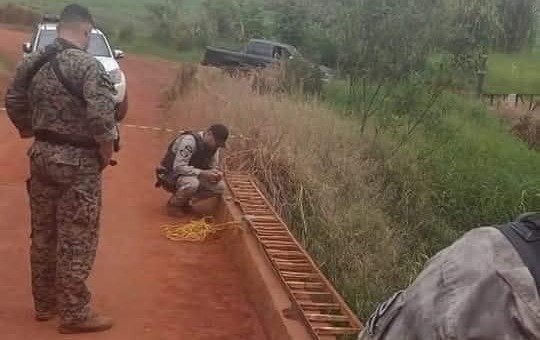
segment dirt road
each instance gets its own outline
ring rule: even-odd
[[[153,187],[153,170],[159,159],[170,136],[150,130],[123,128],[123,151],[117,156],[120,166],[106,170],[104,186],[104,206],[100,248],[90,283],[94,296],[94,304],[98,310],[111,314],[116,320],[116,326],[111,332],[73,337],[59,335],[56,331],[57,321],[38,323],[34,321],[30,285],[29,256],[30,234],[28,205],[24,182],[28,175],[25,153],[29,143],[19,139],[4,112],[0,112],[0,274],[0,339],[8,340],[96,339],[101,340],[178,339],[182,340],[209,339],[264,339],[261,327],[242,289],[241,275],[228,260],[223,243],[218,240],[200,245],[171,244],[159,234],[159,225],[173,222],[163,214],[162,207],[167,197]],[[127,124],[157,126],[161,122],[159,106],[161,91],[171,82],[174,75],[174,64],[129,55],[122,63],[129,81],[130,111],[126,120]],[[15,59],[20,58],[20,44],[28,38],[27,34],[0,29],[0,53]]]

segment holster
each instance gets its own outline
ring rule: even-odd
[[[156,171],[156,180],[155,187],[158,188],[162,187],[165,190],[170,193],[176,193],[177,189],[177,185],[176,185],[178,177],[174,175],[167,172],[167,170],[161,167],[157,167],[155,173]]]
[[[120,132],[118,132],[118,137],[114,140],[113,145],[114,152],[118,153],[119,152],[121,148],[120,143]]]

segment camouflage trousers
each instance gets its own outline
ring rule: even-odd
[[[31,177],[28,182],[28,190],[30,198],[32,231],[31,257],[32,285],[35,308],[37,312],[59,311],[64,324],[76,323],[85,319],[88,315],[91,296],[85,282],[89,275],[94,262],[98,241],[98,234],[101,203],[101,174],[96,156],[79,161],[79,165],[67,164],[59,161],[46,152],[31,155]]]
[[[177,192],[173,195],[169,201],[169,204],[175,206],[182,206],[187,204],[192,200],[200,200],[214,197],[222,195],[225,190],[225,184],[223,180],[217,183],[212,183],[198,178],[194,176],[180,176],[177,181]]]

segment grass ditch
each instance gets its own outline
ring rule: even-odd
[[[510,134],[502,123],[475,100],[444,93],[434,109],[442,112],[437,124],[421,127],[397,153],[392,153],[402,135],[388,132],[381,134],[373,120],[362,134],[358,117],[340,114],[343,110],[314,99],[299,101],[280,94],[254,95],[250,79],[231,78],[217,70],[200,68],[197,74],[189,79],[193,84],[170,106],[169,113],[179,125],[188,120],[192,125],[178,128],[203,128],[211,122],[222,121],[231,126],[234,134],[243,136],[231,141],[226,161],[232,168],[251,172],[262,182],[268,196],[282,216],[289,222],[295,234],[358,314],[365,319],[379,301],[396,289],[405,287],[415,276],[428,258],[472,227],[506,221],[519,212],[540,208],[540,176],[536,170],[540,165],[540,156]]]

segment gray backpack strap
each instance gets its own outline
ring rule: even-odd
[[[52,45],[45,47],[45,52],[41,58],[35,63],[29,72],[26,80],[27,86],[31,83],[33,79],[45,64],[49,63],[51,66],[55,75],[60,82],[67,91],[74,97],[79,99],[82,103],[86,104],[86,101],[84,97],[82,86],[77,86],[67,79],[61,70],[57,56],[64,51],[63,50],[59,50]]]
[[[537,288],[537,290],[540,294],[540,213],[528,213],[522,215],[514,222],[498,227],[498,228],[512,244],[529,270],[535,281]]]

